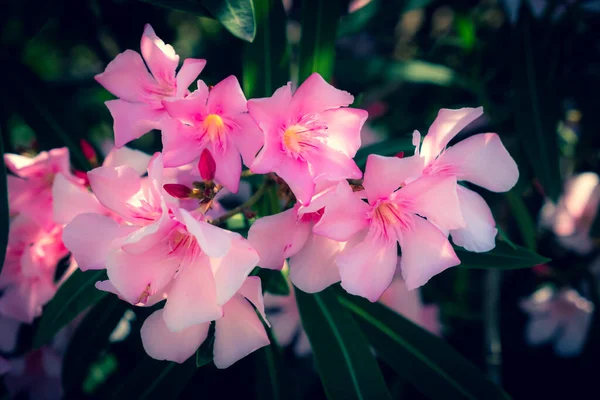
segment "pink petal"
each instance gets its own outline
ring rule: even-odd
[[[317,113],[328,109],[337,108],[350,105],[354,101],[354,97],[350,93],[337,89],[328,83],[317,73],[312,73],[298,88],[294,94],[290,103],[290,107],[292,114],[301,116],[310,113]]]
[[[244,164],[249,167],[251,166],[258,152],[264,144],[264,135],[257,125],[248,113],[247,113],[236,116],[235,122],[239,128],[231,132],[232,140],[242,157]]]
[[[151,156],[143,152],[125,147],[117,148],[112,149],[103,162],[102,166],[115,168],[121,166],[128,166],[134,169],[138,175],[142,176],[146,173]]]
[[[335,195],[327,207],[325,207],[325,212],[313,229],[314,233],[339,241],[346,241],[356,233],[368,227],[369,221],[367,214],[369,211],[369,205],[362,201],[358,195],[354,193],[347,182],[342,181],[337,185]]]
[[[109,63],[104,72],[95,76],[96,81],[100,83],[107,90],[119,98],[131,102],[143,102],[146,91],[146,88],[154,84],[154,80],[148,71],[141,57],[137,52],[131,50],[127,50],[118,55]]]
[[[262,268],[280,270],[283,266],[285,258],[292,256],[304,246],[309,232],[310,225],[298,221],[297,216],[297,209],[294,208],[277,214],[260,218],[253,223],[248,233],[248,240],[259,256],[258,265]]]
[[[350,157],[354,157],[357,151],[361,146],[361,130],[368,117],[368,113],[364,110],[349,108],[341,108],[339,109],[327,110],[316,115],[315,119],[324,123],[327,127],[327,145],[333,149],[341,152]]]
[[[267,325],[269,325],[265,314],[265,310],[263,294],[262,290],[261,281],[259,277],[255,276],[250,276],[245,280],[243,284],[237,292],[250,301],[260,314]]]
[[[466,250],[474,252],[486,252],[492,250],[495,246],[495,238],[497,233],[496,224],[491,211],[484,199],[478,194],[461,186],[457,186],[457,190],[461,211],[467,227],[451,231],[452,240],[457,245],[464,247]]]
[[[135,230],[124,240],[121,246],[123,250],[132,255],[141,254],[151,250],[164,241],[166,236],[170,233],[176,223],[175,221],[171,220],[168,209],[164,208],[161,217],[155,221],[149,224]]]
[[[533,316],[527,325],[525,334],[527,342],[531,345],[537,345],[545,343],[551,340],[554,336],[559,328],[559,320],[555,317],[551,315],[545,316]]]
[[[155,33],[150,24],[145,24],[140,46],[142,55],[152,74],[159,83],[170,83],[174,85],[175,71],[179,62],[179,58],[172,46],[164,43]]]
[[[400,205],[404,201],[409,202],[405,206],[413,212],[429,219],[439,227],[444,230],[461,228],[465,226],[465,222],[462,215],[457,193],[457,186],[456,179],[452,177],[422,177],[410,183],[401,189],[396,194],[396,200]]]
[[[239,153],[232,143],[228,143],[223,150],[213,148],[212,154],[215,160],[217,167],[215,173],[215,180],[233,193],[237,192],[239,185],[242,167],[241,162],[241,158]]]
[[[422,169],[422,165],[419,157],[407,157],[403,158],[391,157],[387,157],[371,154],[367,159],[363,184],[370,204],[374,204],[377,200],[387,198],[407,180],[420,175]]]
[[[503,145],[498,135],[493,133],[485,133],[472,136],[451,147],[439,157],[436,163],[455,166],[457,170],[457,179],[467,181],[495,192],[505,192],[509,190],[517,183],[519,176],[518,168],[514,160]]]
[[[291,257],[289,262],[290,268],[290,278],[294,285],[306,293],[314,293],[319,292],[331,285],[340,281],[340,276],[335,260],[336,257],[343,248],[344,244],[319,235],[311,234],[308,239],[304,247],[296,254]]]
[[[206,64],[206,60],[202,59],[197,59],[189,58],[184,60],[183,64],[176,76],[176,82],[177,86],[176,97],[179,98],[183,98],[186,94],[190,85],[198,76],[204,68]]]
[[[164,121],[162,128],[162,139],[164,163],[165,167],[176,167],[188,164],[198,158],[204,148],[202,144],[197,138],[197,128],[189,125],[185,125],[178,120],[174,119]]]
[[[217,368],[222,369],[229,367],[237,361],[256,350],[269,344],[269,340],[264,327],[253,308],[241,295],[236,295],[224,306],[223,310],[224,314],[222,318],[216,321],[215,332],[214,355],[214,363]]]
[[[436,275],[450,267],[461,264],[446,236],[431,223],[419,217],[413,217],[414,226],[412,229],[402,231],[400,242],[402,253],[401,263],[402,275],[408,290],[413,290],[423,285]]]
[[[269,314],[269,322],[270,322],[272,331],[276,338],[279,345],[283,347],[287,346],[292,343],[293,340],[300,328],[300,317],[297,311],[296,312],[283,309]],[[265,293],[265,297],[271,295]]]
[[[259,260],[258,253],[251,247],[249,242],[238,234],[232,234],[231,248],[225,256],[221,258],[211,258],[210,262],[217,290],[217,302],[221,305],[225,304],[240,288],[252,270],[257,264]]]
[[[283,163],[288,161],[289,159],[281,150],[281,139],[277,130],[278,129],[273,127],[263,128],[262,129],[265,134],[265,138],[264,145],[250,166],[250,170],[254,173],[259,174],[264,174],[278,170]]]
[[[105,209],[100,204],[94,195],[83,186],[77,185],[70,181],[62,174],[56,174],[52,187],[53,207],[53,218],[56,223],[61,224],[66,224],[79,214],[88,213],[103,213]]]
[[[277,89],[271,97],[267,98],[262,98],[252,99],[247,102],[247,107],[250,114],[253,119],[266,134],[270,131],[287,122],[288,107],[292,98],[291,83],[290,81],[288,84]]]
[[[319,149],[317,154],[306,155],[307,160],[309,163],[312,174],[315,180],[320,178],[335,181],[335,180],[350,179],[360,179],[362,176],[362,172],[351,157],[339,151],[324,146]]]
[[[463,129],[472,122],[483,114],[483,106],[476,108],[464,108],[455,110],[447,109],[441,109],[436,117],[423,141],[420,152],[421,156],[425,158],[425,164],[427,164],[437,157],[454,137]]]
[[[132,212],[126,203],[141,189],[141,181],[139,175],[131,167],[125,166],[121,166],[116,168],[104,167],[100,167],[88,172],[88,177],[92,190],[101,204],[127,219],[131,216]]]
[[[198,121],[197,117],[206,113],[207,101],[209,94],[209,90],[207,86],[203,81],[199,80],[197,83],[197,90],[184,98],[175,100],[163,100],[162,105],[170,116],[183,122],[189,125],[195,125]]]
[[[190,327],[182,331],[176,332],[170,331],[165,323],[163,316],[164,310],[162,309],[156,311],[145,320],[140,332],[143,346],[148,355],[155,359],[173,361],[181,364],[194,354],[207,337],[209,329],[210,323],[199,324]]]
[[[188,211],[181,209],[182,222],[186,225],[187,229],[196,239],[202,251],[210,257],[218,258],[226,255],[229,251],[232,245],[232,238],[227,231],[206,222],[196,220]]]
[[[275,171],[287,183],[299,202],[302,204],[308,205],[313,195],[314,195],[315,187],[314,179],[309,169],[309,165],[303,160],[287,157],[279,166]]]
[[[110,100],[105,103],[113,118],[114,122],[113,126],[115,137],[115,147],[121,147],[131,141],[140,137],[154,129],[160,129],[160,121],[166,115],[164,110],[156,110],[144,103],[133,103],[122,100]]]
[[[391,309],[407,318],[417,324],[421,324],[421,311],[423,306],[420,297],[419,291],[415,290],[409,291],[406,286],[405,282],[400,278],[396,276],[388,288],[382,295],[379,300],[383,304]]]
[[[38,279],[33,282],[24,282],[20,284],[12,286],[4,291],[0,301],[0,314],[6,317],[16,319],[24,323],[31,324],[35,318],[42,314],[42,308],[54,295],[57,289],[51,279]]]
[[[168,295],[167,303],[164,308],[164,318],[168,328],[175,333],[194,325],[212,321],[220,318],[223,312],[222,308],[218,303],[215,282],[207,257],[204,256],[196,262],[185,266],[178,274]]]
[[[90,269],[104,269],[108,253],[112,246],[114,240],[128,232],[128,228],[122,228],[112,219],[103,215],[86,213],[78,215],[69,223],[65,227],[63,231],[62,238],[65,245],[72,253],[80,269],[84,271]]]
[[[363,240],[361,234],[350,240],[340,255],[336,259],[341,279],[341,285],[348,293],[364,297],[373,302],[377,301],[390,284],[394,276],[398,257],[396,241],[387,241],[374,235],[370,232]]]
[[[231,75],[218,83],[213,87],[209,94],[207,106],[208,112],[226,116],[227,117],[234,117],[241,113],[247,112],[246,99],[238,81],[234,75]]]

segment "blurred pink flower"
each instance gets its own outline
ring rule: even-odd
[[[559,355],[565,357],[575,356],[581,352],[586,341],[591,324],[594,307],[593,303],[579,295],[574,289],[566,288],[557,290],[550,286],[544,286],[536,291],[529,297],[521,301],[520,307],[530,317],[526,330],[526,339],[530,345],[540,345],[546,343],[553,343],[554,351]]]
[[[314,72],[292,95],[291,84],[279,88],[270,98],[252,99],[248,101],[248,109],[252,117],[264,134],[264,145],[251,166],[251,170],[256,173],[274,172],[284,179],[301,204],[308,205],[315,192],[315,183],[317,179],[322,178],[334,181],[348,178],[357,179],[363,175],[352,158],[360,146],[360,131],[367,118],[367,111],[345,107],[353,103],[353,96],[330,85],[318,74]]]
[[[179,57],[171,46],[164,43],[155,33],[151,26],[147,24],[144,29],[141,41],[141,55],[133,50],[128,50],[118,55],[107,67],[103,73],[96,75],[95,79],[110,92],[120,99],[110,100],[106,104],[114,120],[115,146],[121,147],[132,140],[138,138],[153,129],[159,129],[161,120],[167,115],[161,101],[168,99],[179,99],[185,97],[188,93],[188,88],[204,68],[206,61],[201,59],[186,59],[178,73],[175,72],[179,62]]]
[[[210,91],[204,82],[198,80],[198,89],[183,100],[163,101],[164,107],[172,118],[164,123],[162,130],[163,152],[166,167],[177,167],[199,159],[204,150],[208,149],[216,163],[215,180],[233,192],[237,192],[242,167],[240,155],[246,165],[250,165],[263,143],[263,136],[247,111],[246,99],[238,82],[233,75],[216,84]]]
[[[433,276],[452,266],[460,263],[443,230],[459,228],[464,225],[456,192],[456,180],[452,177],[423,177],[403,186],[406,180],[415,176],[418,166],[413,157],[401,158],[370,155],[367,160],[364,181],[365,192],[353,192],[347,182],[338,183],[336,198],[329,203],[321,219],[314,227],[314,233],[339,241],[348,241],[336,260],[341,278],[342,287],[350,293],[362,296],[374,302],[378,299],[392,281],[398,260],[397,243],[402,247],[401,270],[407,286],[411,290],[423,285]],[[367,198],[368,202],[362,201],[363,196]]]
[[[483,114],[483,107],[477,108],[464,108],[456,110],[441,109],[436,119],[432,124],[419,149],[420,135],[416,130],[414,134],[415,151],[417,158],[422,164],[422,175],[432,177],[453,177],[457,180],[469,182],[495,192],[506,192],[516,184],[519,176],[517,165],[503,145],[498,135],[494,133],[477,134],[461,141],[447,148],[450,141],[463,129]],[[460,228],[449,230],[454,243],[472,252],[485,252],[494,248],[497,231],[495,221],[487,203],[479,194],[462,186],[456,186],[461,211],[466,225]]]
[[[249,277],[234,295],[224,304],[222,317],[215,318],[214,364],[218,369],[226,368],[252,352],[270,343],[264,327],[253,306],[257,309],[266,322],[260,278],[256,277]],[[182,363],[195,353],[198,348],[206,339],[209,331],[210,321],[192,325],[180,331],[173,331],[165,321],[164,309],[156,311],[145,321],[141,331],[142,342],[147,353],[155,359],[172,361]]]

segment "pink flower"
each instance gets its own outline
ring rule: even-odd
[[[594,307],[593,303],[580,296],[574,289],[566,289],[556,290],[550,286],[546,286],[539,289],[528,298],[524,299],[519,306],[528,314],[529,320],[526,330],[527,341],[532,345],[539,345],[550,342],[552,343],[555,351],[559,356],[568,357],[575,356],[581,352],[586,341],[591,324]]]
[[[237,191],[242,167],[240,155],[246,165],[250,165],[263,142],[262,135],[247,111],[246,99],[238,82],[233,75],[216,84],[210,91],[204,82],[198,80],[198,89],[184,99],[172,101],[163,101],[164,106],[172,119],[164,123],[162,135],[165,167],[181,166],[199,158],[205,149],[209,150],[216,163],[215,180],[233,192]]]
[[[151,26],[147,23],[141,41],[141,51],[143,58],[135,51],[127,50],[119,55],[109,64],[104,72],[94,78],[110,92],[120,99],[107,101],[106,104],[114,120],[115,146],[121,147],[132,140],[138,138],[153,129],[160,129],[160,120],[167,115],[161,101],[167,99],[180,99],[187,95],[189,86],[201,72],[207,61],[200,59],[186,59],[178,73],[175,72],[179,62],[179,57],[171,46],[164,43],[155,33]]]
[[[270,343],[264,327],[254,308],[258,310],[265,320],[261,285],[259,277],[249,277],[235,294],[223,305],[223,316],[215,319],[214,363],[217,368],[226,368],[252,352]],[[141,330],[142,342],[147,353],[155,359],[172,361],[182,363],[195,353],[198,348],[206,340],[209,330],[210,322],[206,322],[192,325],[180,331],[173,331],[166,322],[165,309],[154,312],[144,323]]]
[[[422,175],[432,177],[453,177],[460,181],[466,181],[495,192],[506,192],[516,184],[519,176],[517,165],[503,145],[498,135],[494,133],[476,134],[446,149],[449,142],[464,128],[483,114],[483,107],[477,108],[464,108],[456,110],[442,109],[428,131],[419,150],[419,133],[415,130],[414,139],[417,153],[422,164]],[[494,248],[497,231],[492,213],[484,199],[478,194],[462,186],[456,186],[461,211],[467,226],[450,231],[454,243],[470,251],[485,252]]]
[[[320,178],[336,181],[343,179],[358,179],[363,174],[352,159],[360,146],[360,131],[367,117],[367,111],[345,107],[353,102],[353,96],[328,84],[319,74],[315,73],[308,78],[292,96],[291,84],[281,87],[270,98],[254,99],[248,101],[248,110],[264,134],[265,144],[250,167],[254,173],[275,172],[286,181],[301,204],[308,204],[315,192],[315,181]]]
[[[370,154],[367,161],[364,180],[365,193],[353,191],[345,181],[338,184],[335,200],[329,202],[321,219],[314,227],[314,233],[339,241],[347,241],[346,245],[336,260],[341,278],[341,284],[349,293],[362,296],[375,302],[392,282],[397,262],[397,241],[402,249],[401,270],[409,290],[422,286],[433,276],[460,262],[446,236],[442,230],[459,228],[464,225],[456,192],[456,179],[452,177],[424,177],[402,186],[406,180],[415,175],[415,163],[413,157],[405,158],[385,157]],[[367,202],[360,199],[366,194]]]
[[[318,195],[314,196],[309,206],[304,207],[298,203],[293,208],[281,213],[261,218],[254,222],[250,228],[247,238],[260,257],[258,264],[261,268],[274,269],[281,269],[284,265],[285,260],[289,258],[290,278],[294,285],[308,293],[316,293],[341,280],[335,260],[345,244],[321,235],[314,234],[312,230],[323,214],[323,209],[335,192],[336,186],[330,183],[326,183]]]
[[[132,304],[141,305],[151,305],[168,297],[163,313],[166,323],[171,331],[178,332],[191,326],[220,318],[223,312],[223,306],[238,290],[258,260],[258,255],[239,234],[223,230],[207,222],[205,216],[197,211],[189,211],[179,208],[177,199],[170,197],[163,189],[163,168],[161,156],[158,152],[148,166],[148,178],[141,179],[131,167],[123,166],[114,168],[100,167],[88,173],[91,186],[101,204],[119,216],[124,221],[120,224],[108,216],[89,213],[77,215],[65,228],[62,238],[82,270],[106,268],[110,281],[98,283],[99,288],[112,292]]]

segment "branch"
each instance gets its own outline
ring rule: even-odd
[[[235,215],[241,213],[245,210],[253,206],[264,194],[267,188],[270,184],[269,179],[265,179],[263,183],[259,188],[246,202],[239,206],[227,212],[221,216],[212,220],[211,223],[215,225],[219,225]]]

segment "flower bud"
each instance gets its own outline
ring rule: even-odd
[[[184,185],[180,184],[167,184],[163,185],[164,190],[170,195],[176,198],[183,199],[190,197],[191,192],[192,194],[192,189]]]
[[[214,159],[212,155],[208,149],[204,149],[201,154],[198,165],[198,168],[201,176],[204,181],[212,181],[215,176],[216,164]]]
[[[405,153],[403,152],[405,151],[402,151],[398,152],[395,156],[395,157],[400,158],[404,158]]]
[[[83,139],[81,139],[80,142],[80,146],[85,157],[92,165],[92,166],[96,166],[98,165],[98,161],[95,149],[93,147],[90,143]]]

